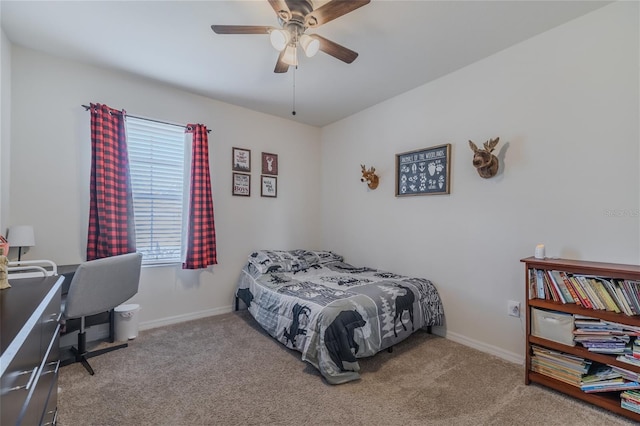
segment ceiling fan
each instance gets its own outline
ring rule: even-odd
[[[311,0],[267,0],[276,13],[281,28],[266,26],[229,25],[211,25],[212,30],[217,34],[269,34],[272,46],[280,51],[274,71],[276,73],[286,73],[290,66],[297,66],[297,46],[299,45],[308,57],[315,55],[319,50],[346,63],[351,63],[357,58],[358,53],[316,34],[304,34],[308,28],[316,28],[344,15],[369,3],[371,0],[331,0],[315,10]]]

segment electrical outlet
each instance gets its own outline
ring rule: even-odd
[[[520,317],[520,302],[510,300],[512,301],[508,301],[508,311],[507,311],[509,316]]]

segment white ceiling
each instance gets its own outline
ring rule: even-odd
[[[302,57],[295,73],[295,107],[297,114],[292,117],[294,76],[293,67],[285,74],[273,73],[278,53],[271,46],[267,35],[217,35],[209,28],[213,24],[278,26],[275,13],[266,0],[188,1],[15,1],[1,0],[0,4],[1,24],[5,34],[13,43],[62,57],[137,74],[221,101],[316,126],[323,126],[428,82],[600,7],[610,1],[430,1],[374,0],[369,4],[307,33],[317,33],[360,54],[350,66],[321,52],[313,58]],[[315,2],[315,7],[324,4],[324,0]]]

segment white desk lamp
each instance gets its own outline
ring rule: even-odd
[[[18,261],[22,260],[21,259],[22,248],[35,246],[35,242],[34,231],[33,226],[29,225],[15,225],[10,227],[8,231],[7,238],[10,246],[18,247]]]

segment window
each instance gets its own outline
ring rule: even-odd
[[[126,120],[127,139],[134,207],[137,251],[143,253],[143,264],[164,264],[182,261],[183,219],[185,215],[185,186],[185,136],[183,127],[128,116]]]

